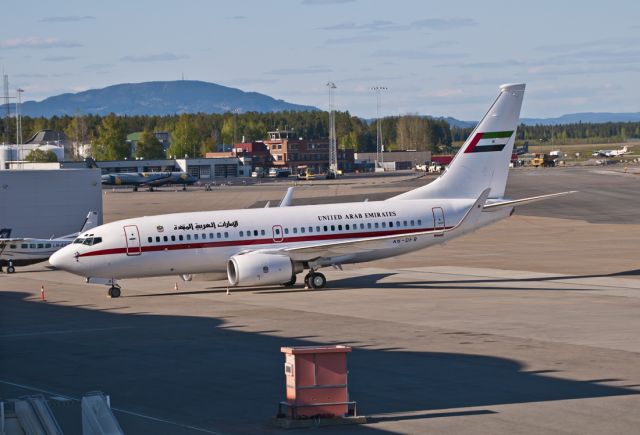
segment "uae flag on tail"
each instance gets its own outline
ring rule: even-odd
[[[466,149],[464,153],[473,153],[497,151],[502,151],[505,146],[513,134],[513,131],[499,131],[497,132],[492,132],[476,133]]]

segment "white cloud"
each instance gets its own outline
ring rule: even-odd
[[[428,92],[424,94],[426,97],[433,98],[447,98],[456,97],[464,94],[464,91],[460,88],[445,88],[443,89],[439,89]]]
[[[82,45],[76,42],[63,40],[55,37],[25,37],[23,38],[16,38],[0,41],[0,49],[24,49],[28,48],[35,49],[64,48],[81,47]]]
[[[94,16],[90,16],[86,15],[84,16],[63,16],[45,17],[38,21],[43,22],[68,22],[87,21],[94,20],[97,18]]]
[[[165,53],[152,54],[146,55],[131,55],[122,57],[120,60],[124,61],[141,63],[152,62],[159,62],[172,61],[189,58],[185,55],[174,54],[176,53],[165,52]]]

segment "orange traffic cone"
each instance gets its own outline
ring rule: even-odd
[[[45,296],[44,285],[42,285],[41,287],[41,291],[40,298],[41,296],[41,301],[45,301]]]

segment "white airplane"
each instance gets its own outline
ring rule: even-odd
[[[627,146],[623,146],[621,149],[617,150],[600,150],[596,151],[591,155],[593,156],[610,157],[615,157],[624,155],[630,153]]]
[[[3,266],[7,265],[7,273],[15,273],[15,266],[23,266],[38,263],[47,260],[54,252],[71,243],[76,239],[79,234],[96,227],[98,222],[98,214],[94,211],[90,211],[85,219],[80,231],[75,233],[57,238],[44,239],[32,238],[9,238],[10,230],[3,230],[7,236],[0,238],[0,273]]]
[[[447,170],[432,183],[382,201],[170,214],[127,219],[103,225],[81,236],[72,244],[55,253],[49,260],[53,266],[87,278],[87,282],[108,284],[110,297],[120,297],[119,279],[170,275],[179,275],[188,280],[194,274],[206,274],[210,277],[227,278],[230,286],[294,285],[298,273],[308,270],[304,280],[307,287],[323,288],[327,278],[317,270],[324,267],[363,262],[395,256],[446,242],[512,215],[516,205],[571,193],[567,192],[516,200],[503,199],[508,171],[525,88],[524,84],[501,85],[499,95],[457,154]]]

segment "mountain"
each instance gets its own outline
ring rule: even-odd
[[[22,104],[22,114],[26,116],[39,116],[50,117],[56,115],[95,114],[104,115],[111,112],[121,115],[167,115],[185,113],[222,113],[235,111],[246,112],[311,111],[320,109],[310,106],[293,104],[254,92],[245,92],[241,90],[207,82],[187,80],[120,84],[76,93],[67,93],[47,98],[41,101],[27,101]]]
[[[618,122],[640,122],[640,112],[617,113],[603,112],[586,112],[582,113],[567,114],[554,118],[522,118],[520,121],[526,125],[554,125],[578,123],[595,123]]]
[[[586,112],[582,113],[577,113],[567,114],[553,118],[521,118],[521,123],[527,125],[555,125],[579,123],[595,123],[593,124],[612,122],[640,122],[640,112],[615,113],[607,112]],[[451,127],[466,128],[474,128],[478,121],[463,121],[450,117],[441,117],[440,119],[444,119],[449,123]]]

